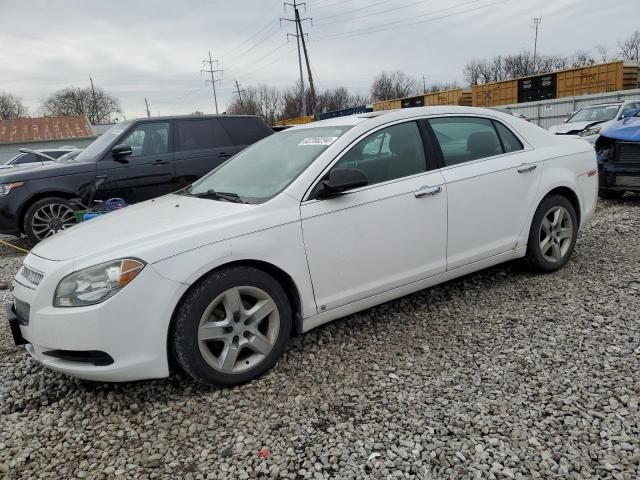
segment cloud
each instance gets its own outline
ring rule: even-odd
[[[233,96],[234,77],[244,86],[266,83],[279,86],[293,86],[299,79],[295,41],[287,43],[286,32],[295,32],[290,22],[279,23],[279,18],[292,16],[278,0],[194,1],[181,2],[158,0],[97,2],[29,0],[0,0],[0,89],[21,96],[35,114],[42,99],[55,90],[69,86],[87,86],[91,75],[95,83],[120,99],[128,118],[145,115],[144,98],[148,98],[153,113],[170,114],[189,113],[195,110],[213,112],[212,91],[200,71],[209,50],[220,60],[219,67],[224,70],[218,90],[218,102],[222,109]],[[357,93],[367,93],[372,77],[382,69],[401,70],[431,82],[461,80],[463,66],[469,59],[507,53],[533,47],[532,16],[542,16],[539,47],[543,53],[568,53],[579,48],[588,49],[599,44],[615,47],[616,39],[634,31],[638,0],[617,0],[605,8],[597,0],[506,0],[498,5],[495,0],[346,0],[340,3],[330,0],[308,0],[303,16],[314,18],[314,26],[304,23],[310,38],[308,45],[315,79],[321,89],[343,84]]]

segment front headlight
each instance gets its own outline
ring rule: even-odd
[[[135,259],[120,259],[90,267],[73,273],[61,280],[56,289],[54,300],[54,307],[72,307],[92,305],[100,303],[111,297],[127,285],[138,275],[145,265],[142,261]]]
[[[584,137],[599,134],[601,128],[600,126],[597,126],[593,127],[578,133],[579,136]]]
[[[7,195],[14,189],[19,187],[23,185],[23,182],[13,182],[15,183],[4,184],[0,184],[0,197],[6,196]]]

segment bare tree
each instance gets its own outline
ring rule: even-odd
[[[589,51],[585,50],[576,50],[570,57],[570,68],[576,68],[593,65],[597,62],[591,55]]]
[[[608,62],[610,58],[610,54],[609,49],[607,46],[603,45],[599,45],[595,47],[595,51],[596,51],[601,61],[604,63]]]
[[[90,88],[84,88],[70,87],[55,92],[48,97],[44,102],[42,106],[42,110],[45,115],[66,116],[86,116],[92,124],[108,123],[111,115],[121,112],[119,101],[100,88],[95,88],[95,96]]]
[[[27,110],[20,98],[8,93],[0,93],[0,119],[4,119],[23,118],[27,116]]]
[[[374,78],[371,88],[371,96],[374,101],[394,99],[411,96],[419,93],[416,79],[399,70],[393,72],[383,71]]]
[[[452,82],[440,82],[427,85],[426,90],[427,93],[434,93],[447,90],[452,90],[456,89],[461,88],[457,80]]]
[[[636,30],[627,39],[618,40],[618,46],[620,50],[620,54],[623,60],[640,61],[640,30]]]

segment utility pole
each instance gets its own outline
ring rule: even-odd
[[[238,94],[240,103],[242,110],[242,114],[246,113],[245,108],[242,97],[242,92],[246,91],[243,89],[241,90],[238,82],[236,78],[234,81],[236,86],[236,90],[233,92]]]
[[[90,77],[92,100],[92,106],[91,110],[93,115],[93,121],[97,122],[98,121],[97,116],[97,99],[93,82],[91,75]]]
[[[308,76],[310,87],[311,99],[311,103],[310,114],[315,115],[316,101],[315,89],[314,86],[312,72],[310,65],[308,51],[307,51],[304,33],[302,29],[302,20],[307,21],[307,20],[311,21],[311,18],[306,18],[301,20],[298,9],[296,4],[296,0],[294,0],[294,6],[296,22],[297,22],[300,33],[300,39],[302,43],[304,53]]]
[[[533,23],[535,30],[534,50],[533,61],[533,66],[534,74],[536,71],[537,49],[538,37],[538,32],[539,26],[541,23],[541,17],[535,17],[537,18],[533,18]]]
[[[303,75],[301,54],[300,43],[300,31],[298,21],[294,18],[295,19],[284,18],[280,18],[280,21],[285,21],[294,22],[296,25],[296,34],[294,35],[287,32],[287,40],[291,36],[296,37],[297,42],[300,82],[301,113],[301,116],[305,116],[307,112],[306,99],[304,88],[304,79]],[[301,4],[296,4],[296,0],[294,0],[293,4],[286,2],[284,3],[285,11],[288,4],[294,7],[294,9]]]
[[[426,76],[422,75],[423,83],[423,94],[424,94],[428,93],[426,91],[426,82],[425,77]]]
[[[211,80],[205,80],[205,84],[206,83],[210,82],[212,86],[214,99],[215,107],[216,114],[218,114],[218,108],[216,92],[215,83],[221,81],[214,78],[214,74],[219,72],[222,74],[223,70],[219,69],[213,69],[214,62],[218,66],[218,60],[213,60],[211,55],[211,51],[209,51],[209,60],[203,60],[203,65],[208,64],[210,69],[202,69],[200,73],[210,73],[211,77]]]
[[[145,101],[147,117],[149,118],[151,117],[150,113],[149,104],[146,97],[145,96]]]

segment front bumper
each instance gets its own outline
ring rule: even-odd
[[[157,273],[151,265],[147,265],[131,284],[103,303],[86,307],[60,308],[51,306],[57,282],[68,273],[68,268],[59,268],[57,272],[50,271],[64,262],[51,262],[29,255],[24,261],[31,267],[46,274],[37,289],[21,281],[14,281],[14,297],[30,306],[29,319],[16,319],[15,311],[9,318],[11,326],[19,330],[13,338],[27,342],[26,349],[38,362],[53,370],[88,380],[117,382],[166,377],[169,373],[167,353],[167,338],[169,326],[174,307],[188,286],[164,278]],[[111,357],[111,362],[95,361],[96,354]]]
[[[599,174],[599,190],[622,191],[640,191],[640,163],[636,166],[628,164],[621,165],[609,162],[604,162],[598,164]]]

